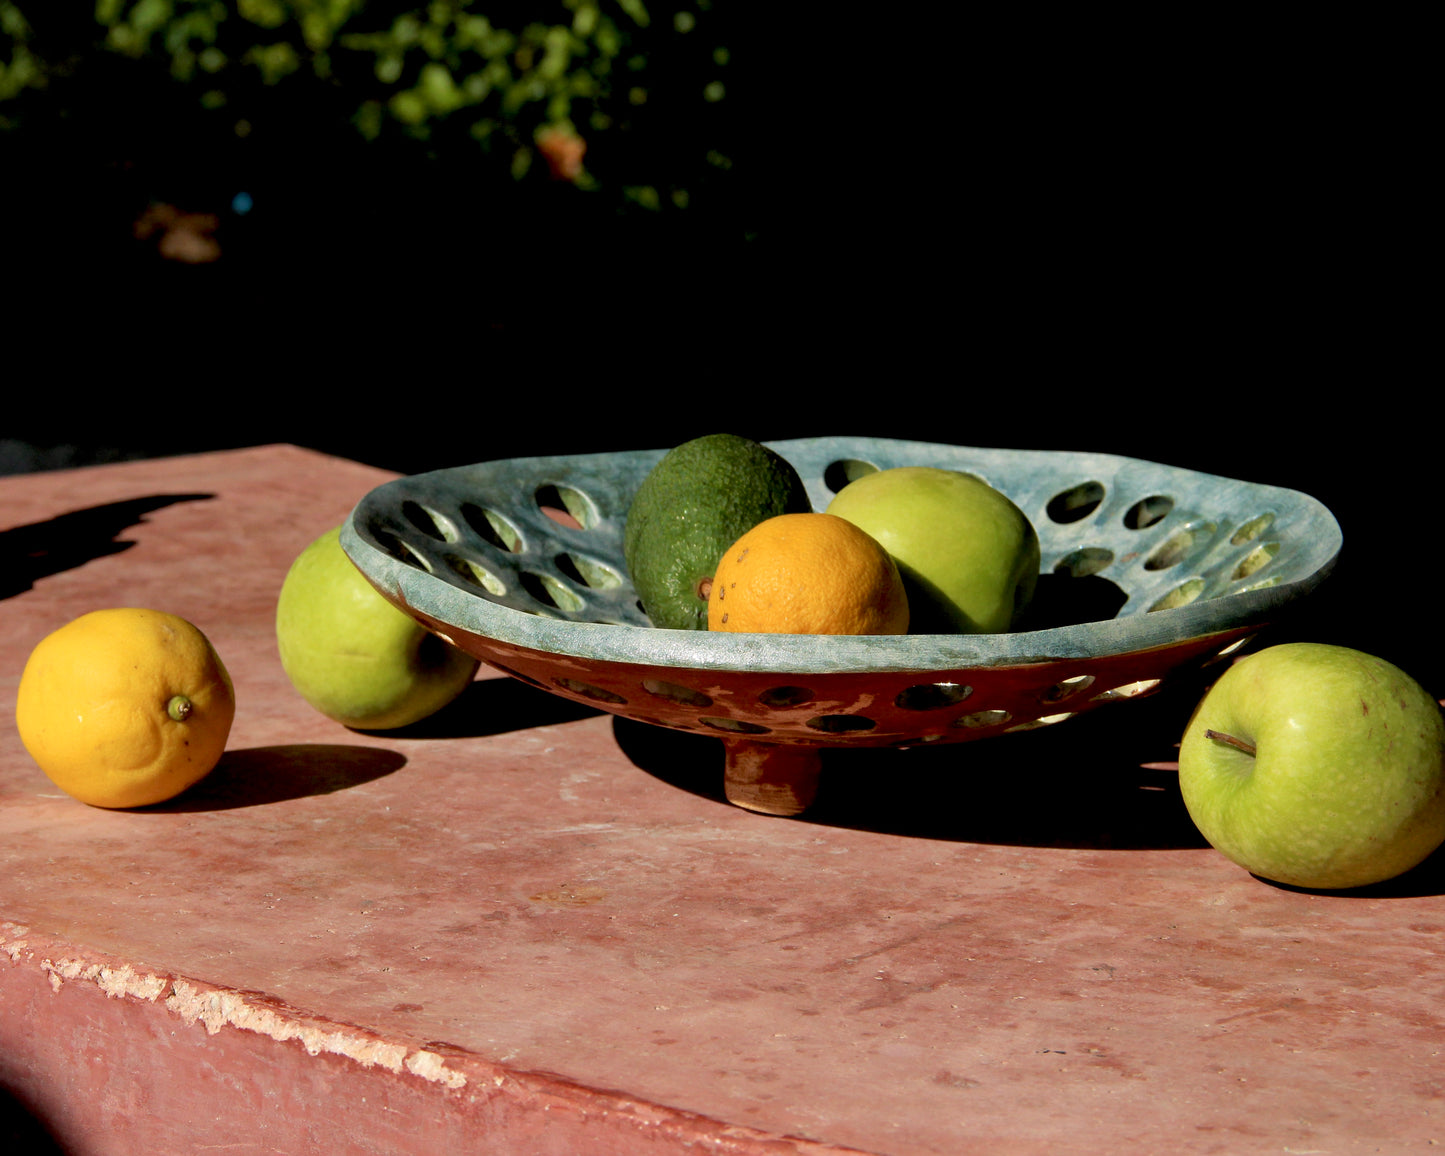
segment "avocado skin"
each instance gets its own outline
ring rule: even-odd
[[[624,557],[642,605],[655,627],[707,630],[707,601],[697,593],[701,581],[711,578],[725,549],[760,521],[783,513],[812,512],[802,479],[787,461],[760,443],[725,432],[696,438],[669,451],[647,476],[632,499],[624,529]]]

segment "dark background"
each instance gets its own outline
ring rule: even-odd
[[[1164,26],[986,27],[975,22],[769,25],[732,86],[736,163],[726,209],[641,220],[559,188],[477,187],[465,163],[367,148],[301,108],[263,141],[216,147],[158,97],[123,93],[136,107],[101,136],[66,125],[0,143],[0,215],[7,222],[0,470],[12,472],[288,441],[406,473],[501,457],[668,446],[719,429],[766,439],[849,433],[976,445],[1113,452],[1305,491],[1328,504],[1345,529],[1343,560],[1301,629],[1395,659],[1442,695],[1438,611],[1429,586],[1438,372],[1426,346],[1419,278],[1421,159],[1411,125],[1418,92],[1408,29],[1359,25],[1242,26],[1180,19]],[[224,205],[241,185],[256,192],[256,212],[221,222],[222,259],[199,267],[164,261],[130,234],[137,208],[156,198]]]

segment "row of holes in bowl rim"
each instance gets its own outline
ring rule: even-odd
[[[1195,544],[1209,539],[1217,529],[1213,523],[1201,522],[1179,529],[1147,559],[1144,568],[1151,572],[1183,564],[1193,553]],[[1113,553],[1105,548],[1087,547],[1071,551],[1054,565],[1055,574],[1081,578],[1100,573],[1115,561]],[[1227,580],[1231,585],[1252,577],[1279,554],[1279,541],[1267,541],[1259,544],[1236,563]],[[1149,605],[1148,610],[1152,612],[1186,605],[1200,597],[1208,584],[1205,577],[1196,575],[1173,587]],[[1233,588],[1232,593],[1278,585],[1283,579],[1282,575],[1274,574]],[[1252,539],[1237,532],[1231,539],[1231,545],[1240,545]]]
[[[518,576],[525,591],[535,602],[577,614],[587,605],[578,588],[615,589],[625,581],[615,568],[582,554],[566,552],[553,561],[573,585],[568,586],[549,574],[524,571]],[[597,522],[596,507],[589,497],[574,488],[549,483],[537,488],[533,496],[539,511],[563,527],[588,530]],[[525,550],[524,532],[501,513],[473,503],[463,503],[458,513],[474,533],[496,549],[515,554]],[[1087,480],[1056,494],[1046,505],[1046,513],[1054,523],[1067,524],[1083,520],[1098,509],[1107,494],[1102,483]],[[1183,526],[1153,550],[1143,567],[1157,572],[1180,565],[1192,555],[1195,546],[1214,534],[1217,525],[1206,521]],[[456,543],[462,537],[450,519],[409,499],[402,504],[402,515],[421,533],[442,543]],[[1056,562],[1054,573],[1075,577],[1097,575],[1114,563],[1114,552],[1102,547],[1082,547]],[[1162,521],[1175,508],[1172,497],[1154,493],[1133,503],[1122,517],[1125,528],[1141,531]],[[445,559],[453,572],[470,584],[498,597],[508,593],[504,581],[474,559],[449,554]],[[1279,541],[1265,541],[1238,562],[1229,579],[1232,584],[1253,576],[1279,553]],[[825,481],[833,491],[878,468],[868,463],[849,460],[832,463],[825,472]],[[1185,605],[1198,597],[1206,583],[1197,576],[1172,589],[1148,608],[1153,611]],[[1241,546],[1260,539],[1273,524],[1275,514],[1266,511],[1240,524],[1230,537],[1230,545]],[[384,546],[398,560],[427,568],[426,561],[396,538],[385,534]],[[1250,584],[1246,590],[1280,581],[1276,576]]]
[[[1032,729],[1064,721],[1079,711],[1054,709],[1095,688],[1094,675],[1078,675],[1055,682],[1038,693],[1039,712],[1018,720],[1010,712],[998,709],[973,709],[949,718],[947,727],[966,730],[1001,728],[1011,731]],[[967,700],[974,691],[968,684],[937,682],[912,685],[894,697],[893,705],[902,711],[923,714],[948,710]],[[698,711],[708,710],[714,700],[704,692],[658,679],[644,679],[641,685],[646,695]],[[823,737],[865,733],[875,729],[878,721],[861,714],[822,714],[806,720],[805,725]],[[814,692],[803,686],[781,685],[758,694],[757,701],[762,710],[792,710],[815,699]],[[560,676],[551,682],[559,691],[612,707],[632,705],[626,697],[580,680]],[[1093,692],[1089,697],[1095,704],[1141,697],[1157,690],[1163,680],[1153,677]],[[725,716],[696,715],[697,724],[726,734],[759,735],[772,733],[773,727]],[[1250,643],[1250,637],[1238,638],[1207,657],[1206,664],[1223,660]],[[493,661],[499,670],[543,690],[552,689],[536,679]],[[940,738],[942,734],[924,736],[922,741]]]
[[[614,567],[582,554],[569,552],[558,555],[554,561],[558,569],[573,585],[565,584],[549,573],[519,572],[519,581],[526,594],[535,602],[569,612],[581,612],[587,605],[577,588],[605,590],[622,587],[624,580]],[[567,529],[587,529],[596,523],[595,506],[577,490],[548,484],[533,493],[540,512]],[[525,550],[524,534],[512,521],[496,511],[471,503],[462,503],[458,514],[473,533],[500,552],[516,554]],[[462,536],[451,519],[413,500],[403,501],[401,511],[407,522],[430,539],[447,544],[459,543]],[[466,582],[497,598],[509,593],[505,582],[475,559],[450,553],[442,555],[450,570]],[[374,532],[388,554],[407,564],[431,571],[429,561],[397,537],[382,530]]]
[[[1196,548],[1209,540],[1219,527],[1211,521],[1194,521],[1176,530],[1152,551],[1144,563],[1145,571],[1163,571],[1183,564],[1196,553]],[[1081,521],[1096,511],[1106,497],[1103,485],[1092,480],[1072,487],[1052,497],[1046,508],[1051,520],[1061,525]],[[1114,552],[1102,547],[1084,547],[1068,553],[1055,564],[1053,572],[1075,578],[1099,574],[1114,562]],[[1139,500],[1129,507],[1122,520],[1126,528],[1138,531],[1157,524],[1174,510],[1173,498],[1155,494]],[[1263,541],[1237,562],[1227,581],[1234,583],[1250,578],[1276,557],[1280,549],[1279,541]],[[1150,612],[1186,605],[1199,597],[1206,585],[1204,578],[1195,576],[1167,592],[1148,607]],[[1239,524],[1228,539],[1231,546],[1242,547],[1263,537],[1274,523],[1275,513],[1267,510]],[[1238,589],[1253,589],[1278,584],[1280,576],[1270,576]]]

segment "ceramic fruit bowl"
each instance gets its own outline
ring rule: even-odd
[[[653,628],[639,604],[623,562],[622,535],[630,498],[665,450],[494,461],[406,477],[376,488],[357,505],[341,534],[344,550],[384,596],[431,630],[495,668],[540,688],[639,721],[719,737],[726,745],[726,796],[739,806],[774,814],[800,814],[818,787],[821,748],[833,746],[902,746],[981,739],[1063,722],[1082,712],[1125,703],[1240,647],[1287,604],[1314,589],[1330,570],[1341,546],[1341,531],[1328,509],[1306,494],[1116,456],[1081,453],[995,450],[855,436],[768,443],[798,470],[818,511],[850,480],[873,469],[922,464],[971,472],[1005,493],[1032,519],[1040,537],[1043,571],[1031,616],[1017,632],[992,635],[823,636],[730,634]]]

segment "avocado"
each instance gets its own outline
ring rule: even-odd
[[[725,433],[702,436],[671,449],[646,477],[631,501],[624,529],[624,557],[644,610],[656,627],[707,630],[707,594],[719,559],[730,545],[759,522],[782,513],[811,512],[811,504],[797,471],[777,453],[745,437]]]

